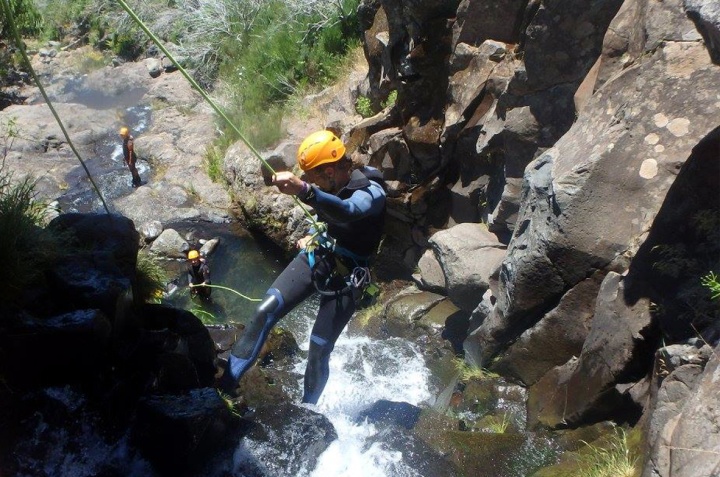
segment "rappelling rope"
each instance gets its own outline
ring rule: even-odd
[[[275,175],[276,171],[272,167],[260,154],[229,118],[210,97],[198,83],[187,72],[176,60],[173,56],[162,44],[159,38],[154,35],[127,3],[123,0],[117,0],[121,6],[132,19],[148,36],[163,53],[199,93],[218,115],[227,123],[254,155],[258,158],[271,174]],[[316,220],[302,202],[296,196],[292,196],[293,200],[303,211],[313,224],[317,225]]]
[[[248,301],[253,302],[259,302],[262,300],[259,298],[252,298],[245,295],[231,288],[223,286],[218,285],[202,284],[198,284],[194,286],[194,288],[201,287],[216,288],[226,290],[234,293],[238,295]]]
[[[91,174],[69,136],[59,116],[40,81],[30,62],[25,50],[24,45],[17,30],[12,10],[7,0],[0,0],[5,18],[7,18],[10,31],[15,43],[19,50],[23,59],[51,112],[58,124],[69,146],[81,164],[92,185],[99,197],[106,212],[110,215],[110,211],[106,203],[100,190],[96,184]]]

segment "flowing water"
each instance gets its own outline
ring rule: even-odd
[[[121,141],[118,134],[113,133],[99,140],[95,145],[92,156],[84,158],[84,162],[106,201],[109,203],[132,192],[131,174],[124,162]],[[79,212],[83,213],[103,211],[102,203],[93,190],[84,169],[78,166],[69,173],[65,180],[69,187],[59,200],[60,207],[63,212]],[[149,106],[133,106],[120,110],[125,122],[136,136],[146,130],[149,126],[151,111]],[[140,159],[136,166],[141,177],[146,180],[150,172],[148,163]]]
[[[364,336],[350,336],[345,331],[336,344],[330,363],[330,379],[317,405],[306,405],[311,409],[324,415],[333,423],[339,438],[322,454],[315,469],[305,469],[301,475],[317,477],[326,476],[347,477],[414,476],[418,474],[404,462],[398,452],[389,450],[372,439],[379,432],[375,425],[357,420],[360,413],[379,400],[401,401],[416,405],[430,402],[433,397],[429,384],[429,374],[421,353],[412,343],[402,339],[374,340]],[[176,224],[176,228],[184,234],[193,235],[201,230],[202,238],[220,237],[220,246],[207,258],[213,283],[234,289],[252,298],[261,297],[285,264],[280,254],[269,245],[255,239],[240,229],[214,224]],[[208,318],[203,311],[211,313],[216,322],[233,321],[243,323],[251,316],[256,304],[223,289],[213,289],[212,304],[200,305],[188,298],[185,278],[182,274],[183,262],[178,262],[174,267],[179,277],[176,281],[177,288],[167,301],[175,306],[196,311],[199,316]],[[310,333],[318,303],[317,298],[311,298],[288,314],[279,325],[293,333],[301,349],[307,351]],[[303,375],[306,362],[303,360],[296,365],[296,373]],[[246,451],[236,453],[236,459],[243,459],[247,455]],[[253,452],[262,452],[261,447]]]

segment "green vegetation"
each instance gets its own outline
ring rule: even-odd
[[[710,290],[711,295],[711,299],[716,300],[720,297],[720,283],[718,280],[718,276],[714,272],[710,272],[701,278],[701,284],[705,287]]]
[[[383,109],[394,106],[397,100],[397,90],[392,90],[389,94],[385,101],[382,102],[382,107]]]
[[[150,0],[146,2],[130,2],[136,13],[165,44],[173,43],[173,56],[189,70],[204,88],[213,89],[229,118],[255,147],[264,148],[278,141],[283,135],[282,121],[293,97],[328,86],[344,71],[346,57],[359,43],[360,32],[356,10],[360,0],[301,0],[289,2],[284,0]],[[150,42],[117,2],[109,0],[40,0],[36,8],[18,8],[26,13],[24,34],[66,42],[79,41],[127,59],[135,59],[150,46]],[[207,157],[208,172],[217,180],[221,169],[221,162],[227,147],[239,139],[235,131],[224,123],[220,125],[222,134]],[[84,71],[106,63],[107,56],[95,55],[79,66]],[[28,0],[10,0],[15,5],[36,5]]]
[[[355,106],[356,112],[364,118],[371,117],[374,113],[372,107],[372,103],[369,97],[363,96],[359,96],[356,101]]]
[[[150,254],[144,251],[140,251],[137,256],[136,275],[136,283],[135,292],[139,301],[144,302],[160,303],[168,278],[164,269],[157,258]]]
[[[0,125],[0,261],[3,265],[4,283],[0,290],[0,303],[12,305],[17,303],[22,291],[27,287],[41,282],[44,277],[44,272],[58,260],[66,248],[67,241],[64,235],[44,227],[46,205],[35,200],[35,182],[30,176],[15,180],[12,174],[5,169],[6,156],[18,134],[14,120],[10,119],[4,124]]]
[[[661,243],[652,248],[653,270],[658,274],[654,278],[660,299],[653,305],[653,312],[658,316],[662,315],[689,325],[686,333],[694,334],[720,318],[720,308],[717,301],[720,296],[720,285],[718,278],[720,271],[720,211],[715,208],[697,210],[690,219],[682,225],[682,231],[677,234],[679,238]]]
[[[360,41],[356,15],[357,0],[288,2],[277,0],[269,0],[260,8],[250,1],[238,2],[234,14],[249,19],[230,30],[217,33],[214,43],[217,56],[204,56],[205,71],[211,71],[215,63],[222,86],[221,94],[229,99],[226,108],[227,114],[253,144],[262,148],[275,142],[282,134],[281,121],[287,100],[293,96],[311,89],[327,86],[342,73],[342,58]],[[237,139],[234,132],[226,128],[224,142],[231,142]]]
[[[500,416],[493,416],[489,417],[485,423],[485,427],[491,432],[501,434],[506,432],[511,422],[511,419],[508,413],[504,413]]]
[[[364,95],[357,98],[355,105],[356,112],[364,118],[370,117],[378,113],[373,107],[372,100]],[[381,104],[381,108],[384,109],[394,106],[397,100],[397,90],[392,90],[387,97]]]
[[[35,201],[35,183],[30,177],[14,182],[10,173],[0,170],[0,232],[0,261],[3,265],[5,283],[0,289],[0,303],[14,303],[23,289],[40,281],[43,277],[43,272],[53,264],[60,256],[63,246],[62,238],[42,226],[45,209],[45,205]]]
[[[21,36],[34,36],[40,33],[42,26],[42,17],[32,0],[7,0],[16,23],[16,27]],[[8,20],[5,15],[0,15],[0,41],[10,37],[9,25]]]
[[[205,169],[211,181],[219,183],[222,178],[222,162],[223,158],[222,151],[216,146],[209,146],[205,151]]]
[[[618,428],[616,432],[607,439],[607,442],[601,445],[586,444],[589,452],[582,456],[580,462],[580,467],[577,472],[578,477],[634,477],[639,475],[638,461],[638,457],[631,449],[628,439],[628,435],[622,428]]]
[[[455,358],[453,361],[459,376],[460,381],[465,382],[476,379],[481,380],[494,378],[498,378],[500,376],[486,369],[470,365],[461,358]]]

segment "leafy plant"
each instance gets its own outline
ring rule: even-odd
[[[219,182],[222,178],[222,174],[223,156],[219,147],[212,145],[207,147],[204,158],[204,162],[208,176],[213,182]]]
[[[369,97],[363,96],[359,96],[356,101],[355,106],[356,112],[364,118],[373,116],[374,112],[372,108],[372,103]]]
[[[15,26],[21,36],[33,36],[38,34],[41,30],[43,23],[42,16],[32,0],[8,0],[8,4],[15,22]],[[0,40],[5,39],[10,37],[10,25],[5,15],[0,15]]]
[[[394,106],[397,100],[397,94],[398,94],[397,90],[392,90],[389,94],[385,101],[382,102],[382,107],[383,109]]]

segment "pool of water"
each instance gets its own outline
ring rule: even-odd
[[[275,278],[282,270],[288,262],[282,251],[266,239],[255,236],[237,224],[219,224],[202,222],[186,223],[169,225],[184,236],[190,238],[189,242],[192,248],[200,248],[200,240],[219,239],[219,244],[207,258],[212,283],[235,291],[213,288],[210,303],[190,298],[187,277],[187,262],[182,260],[163,261],[163,265],[172,279],[165,302],[173,306],[192,311],[206,323],[247,322],[258,303],[247,299],[260,300]]]

